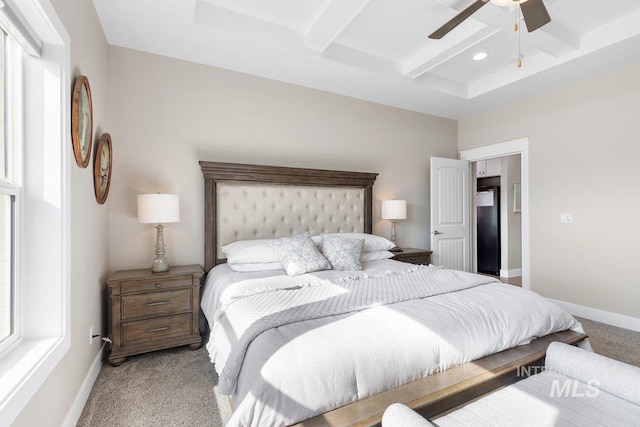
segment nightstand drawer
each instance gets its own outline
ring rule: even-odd
[[[171,291],[156,292],[132,295],[126,295],[122,297],[122,320],[138,317],[161,314],[167,314],[190,310],[192,309],[192,291],[190,288]]]
[[[121,345],[124,346],[162,339],[188,336],[192,334],[192,313],[188,313],[179,315],[163,317],[146,320],[128,322],[122,324],[122,341]]]
[[[428,255],[416,254],[417,255],[412,255],[397,257],[396,255],[396,259],[404,262],[416,264],[428,264],[430,260],[430,256]]]
[[[192,286],[192,276],[183,276],[185,277],[163,278],[141,281],[123,281],[121,285],[121,294],[149,291],[153,291],[169,289],[182,288]]]
[[[398,261],[415,264],[422,264],[427,265],[431,263],[432,251],[428,250],[413,248],[404,248],[404,252],[398,252],[394,253],[393,259]]]

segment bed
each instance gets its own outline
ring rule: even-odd
[[[482,367],[481,361],[497,360],[495,355],[538,346],[550,337],[576,343],[585,337],[582,327],[572,316],[534,293],[504,284],[488,277],[427,266],[417,266],[386,259],[361,262],[362,271],[328,269],[290,276],[281,269],[235,271],[237,257],[226,264],[225,251],[232,242],[258,242],[307,233],[324,241],[325,236],[360,236],[371,253],[379,251],[372,233],[373,184],[377,174],[204,162],[200,162],[205,185],[205,269],[208,273],[201,305],[212,332],[207,346],[219,376],[218,391],[229,396],[234,410],[229,425],[349,424],[369,419],[374,424],[380,420],[369,414],[384,411],[387,397],[413,399],[406,387],[451,373],[463,373],[455,384],[472,383],[494,368],[473,375],[468,366]],[[435,392],[442,408],[443,394],[455,401],[472,397],[467,386],[444,393],[445,387]],[[510,363],[501,362],[494,367],[497,372]]]

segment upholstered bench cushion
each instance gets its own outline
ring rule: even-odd
[[[385,427],[432,427],[433,424],[403,404],[396,403],[389,406],[384,412],[382,420],[382,425]]]
[[[528,378],[485,397],[445,416],[435,419],[434,423],[440,427],[459,426],[568,426],[593,426],[597,425],[610,426],[637,426],[640,421],[640,406],[598,389],[591,385],[551,371],[547,371]]]
[[[601,390],[605,391],[640,406],[640,368],[591,352],[587,351],[565,344],[554,342],[548,347],[545,365],[546,370],[556,372],[585,383],[591,383]]]
[[[461,426],[472,427],[492,426],[496,427],[517,426],[640,426],[640,369],[566,344],[552,343],[547,351],[545,371],[495,392],[433,421],[439,427]],[[383,417],[383,426],[423,426],[419,422],[413,423],[407,418],[403,424],[389,424],[393,419]]]

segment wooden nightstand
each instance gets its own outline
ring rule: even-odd
[[[402,248],[404,252],[394,252],[394,256],[392,259],[399,261],[404,262],[415,264],[423,264],[427,265],[431,264],[432,251],[414,248]]]
[[[122,364],[128,356],[182,345],[186,345],[195,350],[201,346],[201,337],[199,331],[199,317],[200,287],[204,271],[199,265],[173,267],[165,273],[152,273],[150,269],[118,271],[107,279],[109,330],[109,335],[113,342],[108,360],[114,367]]]

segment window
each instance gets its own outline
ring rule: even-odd
[[[10,426],[70,349],[70,196],[70,119],[70,39],[49,0],[0,0],[0,96],[0,195],[0,424]]]
[[[21,194],[21,188],[15,184],[19,182],[19,177],[13,176],[13,163],[17,160],[12,157],[13,145],[21,143],[14,139],[11,131],[13,127],[12,122],[21,120],[20,111],[12,104],[15,98],[11,94],[19,92],[20,88],[12,84],[11,77],[14,72],[20,68],[21,49],[10,36],[0,30],[0,93],[2,101],[0,105],[0,351],[10,345],[15,339],[16,324],[15,307],[15,264],[16,258],[15,253],[16,241],[19,237],[16,226],[17,219],[16,206]]]

